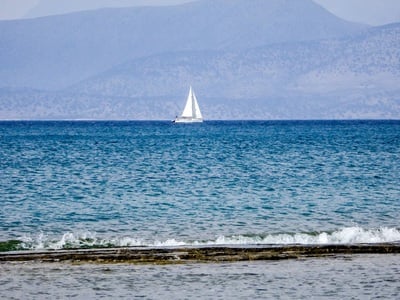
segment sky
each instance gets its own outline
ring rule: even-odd
[[[372,25],[381,25],[396,22],[400,22],[400,0],[312,0],[315,2],[323,6],[336,15],[347,20],[351,21],[364,23]],[[42,0],[0,0],[0,19],[17,19],[23,17]],[[163,5],[184,3],[191,0],[130,0],[135,5],[142,5],[146,4],[151,5]],[[52,0],[51,2],[53,3],[58,0]],[[124,0],[128,2],[129,0]]]

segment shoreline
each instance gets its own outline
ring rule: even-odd
[[[132,247],[93,249],[79,249],[0,252],[0,263],[7,262],[48,262],[53,263],[60,262],[83,263],[121,263],[144,264],[173,264],[196,263],[208,263],[251,261],[257,261],[278,260],[333,257],[346,255],[363,254],[400,254],[400,243],[381,243],[382,244],[314,245],[267,245],[221,246],[175,247]]]

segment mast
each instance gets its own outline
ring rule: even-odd
[[[190,90],[189,92],[191,97],[192,107],[192,118],[196,118],[197,117],[196,114],[196,100],[194,94],[194,93],[191,86],[190,85]]]

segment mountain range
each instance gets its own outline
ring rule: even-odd
[[[123,0],[56,0],[58,1],[50,0],[38,0],[36,4],[23,16],[26,18],[34,18],[53,15],[57,15],[81,11],[86,10],[93,10],[101,8],[118,7],[149,6],[157,6],[162,5],[167,6],[180,4],[193,1],[194,0]]]
[[[202,0],[176,6],[106,9],[24,20],[0,22],[0,119],[170,119],[180,112],[189,86],[193,84],[205,117],[211,119],[396,118],[400,118],[400,24],[373,27],[347,22],[334,16],[310,0]]]

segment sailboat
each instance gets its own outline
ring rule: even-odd
[[[190,88],[186,103],[186,104],[182,113],[181,116],[177,117],[173,121],[173,122],[178,123],[194,123],[203,122],[203,120],[201,112],[194,92],[191,86],[190,87]]]

